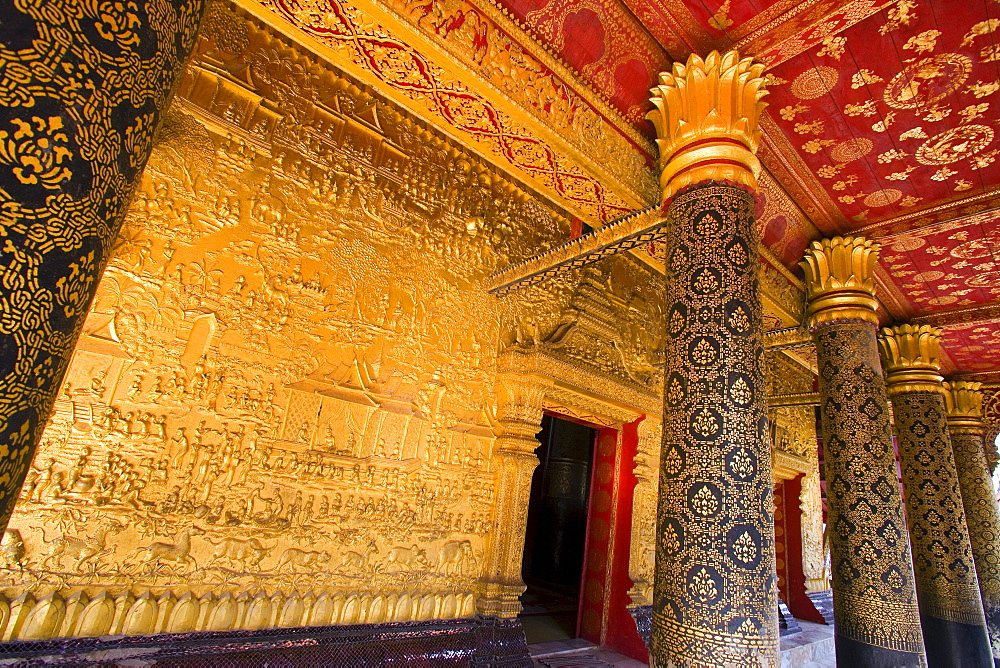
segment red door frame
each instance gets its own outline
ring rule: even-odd
[[[634,490],[637,482],[633,472],[638,445],[638,425],[645,416],[624,425],[621,430],[597,425],[551,411],[552,416],[593,427],[598,431],[592,459],[585,552],[578,607],[577,636],[608,648],[634,659],[648,663],[648,649],[640,637],[627,607],[631,602],[628,592],[633,585],[629,577],[629,568]]]

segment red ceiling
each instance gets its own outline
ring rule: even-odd
[[[926,227],[906,233],[882,238],[881,262],[891,275],[895,283],[913,308],[913,315],[922,316],[938,311],[943,307],[950,309],[983,305],[996,301],[1000,295],[1000,238],[997,225],[1000,214],[993,213]]]
[[[1000,72],[1000,52],[994,55],[996,34],[975,35],[977,25],[1000,12],[982,0],[924,0],[913,10],[911,23],[890,29],[889,8],[848,29],[830,41],[774,68],[772,73],[784,83],[769,87],[770,115],[808,168],[819,177],[820,183],[843,217],[860,226],[870,221],[898,214],[920,205],[947,200],[976,192],[1000,182],[1000,163],[996,162],[995,114],[988,109],[998,101],[995,84]]]
[[[643,119],[656,74],[690,53],[741,46],[746,55],[759,55],[772,64],[763,159],[786,198],[762,191],[759,226],[764,244],[794,272],[807,244],[818,236],[858,232],[882,240],[882,301],[894,319],[947,323],[946,371],[982,375],[1000,365],[1000,302],[1000,196],[1000,24],[1000,7],[995,0],[859,0],[802,2],[798,0],[497,0],[537,39],[574,69],[588,86],[604,95],[635,125],[650,135],[653,129]]]
[[[942,348],[947,358],[942,370],[949,375],[957,371],[966,374],[990,374],[1000,368],[1000,322],[993,321],[952,326],[946,329]]]

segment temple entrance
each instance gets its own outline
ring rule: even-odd
[[[520,616],[529,644],[579,637],[579,613],[581,586],[587,537],[587,526],[593,452],[598,430],[549,415],[545,415],[538,438],[540,445],[536,450],[540,463],[534,472],[531,485],[522,570],[522,576],[527,588],[521,598],[523,610]]]

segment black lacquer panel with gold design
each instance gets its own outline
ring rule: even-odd
[[[88,1],[50,2],[31,0],[0,5],[0,226],[0,446],[0,527],[5,527],[84,318],[109,255],[135,183],[151,151],[154,132],[194,41],[206,4],[204,0]]]
[[[982,446],[982,435],[973,430],[951,428],[951,438],[980,589],[980,594],[986,618],[994,662],[1000,664],[1000,516],[998,512],[996,498]]]
[[[931,666],[987,666],[991,659],[972,551],[952,449],[947,429],[945,400],[940,393],[931,391],[893,393],[892,400],[903,479],[915,578],[927,657]]]
[[[913,572],[891,437],[888,404],[873,322],[830,322],[814,331],[819,369],[819,384],[829,512],[828,521],[832,558],[831,578],[833,587],[838,663],[871,666],[923,666],[923,647]]]
[[[663,435],[660,476],[652,654],[657,663],[671,661],[692,665],[758,666],[775,658],[777,641],[774,560],[772,481],[763,379],[753,195],[736,187],[711,184],[684,192],[670,203],[668,223],[671,229],[667,258],[667,302],[668,310]]]

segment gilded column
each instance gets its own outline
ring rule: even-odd
[[[755,176],[760,166],[754,154],[759,140],[758,118],[763,106],[763,68],[733,51],[675,64],[671,73],[662,73],[652,101],[656,108],[649,116],[657,128],[662,171],[661,180],[671,234],[666,253],[666,302],[668,313],[662,446],[660,464],[651,657],[656,665],[715,666],[776,666],[778,644],[771,459],[762,364],[761,314],[757,280],[759,265],[754,213]]]
[[[521,610],[519,599],[525,588],[521,573],[532,474],[539,461],[535,451],[540,446],[536,436],[540,430],[543,413],[543,398],[552,381],[534,374],[507,372],[497,378],[497,437],[491,464],[495,479],[492,529],[478,604],[479,613],[508,618],[516,617]]]
[[[903,478],[904,496],[925,649],[930,666],[976,667],[990,664],[991,656],[970,539],[947,422],[944,381],[939,372],[940,329],[927,325],[915,326],[905,324],[881,330],[880,344],[888,394],[892,403]]]
[[[0,252],[0,480],[0,530],[7,524],[87,311],[107,261],[134,186],[151,150],[155,131],[194,42],[206,0],[152,0],[121,3],[74,0],[51,2],[33,0],[6,4],[0,9],[2,73],[0,77],[0,228],[4,233]]]
[[[982,444],[985,429],[982,420],[982,405],[981,382],[952,382],[945,384],[949,392],[945,396],[948,412],[947,419],[970,537],[981,596],[995,665],[1000,666],[1000,512]]]
[[[805,255],[804,267],[809,301],[807,313],[817,350],[821,415],[828,507],[828,528],[832,558],[831,578],[834,598],[835,640],[838,664],[891,668],[923,665],[924,653],[911,559],[892,442],[887,397],[876,338],[877,320],[873,273],[879,246],[862,238],[837,238],[813,242]]]

